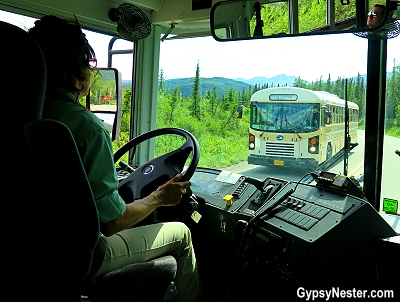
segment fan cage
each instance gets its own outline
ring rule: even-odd
[[[116,15],[118,24],[117,28],[117,32],[124,38],[130,40],[138,40],[143,39],[149,36],[151,32],[151,24],[149,19],[145,13],[139,8],[131,4],[124,3],[120,5],[117,9]]]

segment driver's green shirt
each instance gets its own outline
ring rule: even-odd
[[[125,203],[118,193],[117,188],[118,184],[118,180],[114,164],[112,143],[109,133],[104,126],[102,121],[89,111],[79,105],[74,95],[66,90],[57,88],[51,91],[47,91],[43,112],[43,119],[53,119],[64,123],[70,130],[74,138],[95,199],[99,216],[100,222],[103,223],[110,221],[122,215],[125,211],[126,207]]]

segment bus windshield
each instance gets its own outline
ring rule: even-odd
[[[318,104],[305,104],[269,103],[257,103],[251,103],[250,123],[250,127],[255,130],[260,130],[272,132],[283,132],[287,133],[308,132],[313,132],[318,130],[320,123],[320,108]]]
[[[49,294],[84,301],[124,301],[137,299],[149,301],[263,301],[267,283],[272,296],[292,299],[313,289],[324,288],[341,295],[365,293],[377,297],[393,297],[397,282],[392,277],[400,268],[389,263],[400,247],[400,189],[396,186],[400,164],[400,51],[400,0],[384,0],[357,1],[351,19],[338,25],[336,18],[349,10],[348,0],[291,0],[171,1],[47,0],[30,1],[0,0],[0,36],[2,40],[1,60],[14,65],[4,64],[1,86],[7,93],[2,102],[4,143],[0,156],[0,196],[11,197],[2,213],[14,213],[17,206],[19,223],[3,224],[6,241],[13,251],[7,255],[6,274],[11,285],[28,279],[33,291],[18,292],[19,300],[32,300]],[[336,31],[355,21],[357,31],[367,25],[366,19],[379,25],[364,32],[346,33]],[[35,235],[21,239],[14,234],[24,232],[27,224]],[[225,38],[241,40],[220,42],[211,35],[217,30]],[[221,21],[212,19],[217,6]],[[56,235],[48,236],[50,228],[60,229]],[[264,31],[275,27],[277,36]],[[25,262],[26,245],[31,259]],[[302,7],[308,2],[312,4],[307,12]],[[68,52],[60,56],[60,47]]]
[[[343,100],[347,91],[349,104],[353,102],[359,106],[349,109],[351,143],[358,144],[352,151],[348,159],[348,176],[363,177],[364,169],[366,94],[366,69],[368,41],[352,34],[306,36],[294,39],[286,38],[246,41],[224,43],[217,42],[211,37],[199,37],[187,39],[167,39],[157,46],[156,58],[147,54],[145,59],[154,64],[145,64],[151,72],[152,80],[139,80],[146,93],[136,93],[138,100],[132,101],[132,70],[136,68],[132,53],[137,44],[119,38],[112,47],[116,53],[112,58],[111,66],[122,73],[123,100],[121,133],[119,139],[112,142],[115,152],[130,139],[152,128],[176,127],[189,131],[197,138],[201,147],[199,167],[226,170],[261,179],[269,176],[296,181],[315,168],[301,161],[313,159],[318,166],[338,154],[343,148],[345,140],[344,103],[323,103],[299,96],[302,100],[263,97],[251,102],[252,95],[266,88],[287,87],[300,88],[323,93],[318,96],[327,99],[331,93]],[[394,152],[399,146],[398,90],[399,80],[399,38],[387,40],[387,107],[385,117],[385,144],[383,157],[382,198],[399,199],[399,192],[391,184],[396,172],[394,163],[398,160]],[[136,167],[150,158],[159,156],[179,146],[183,142],[160,136],[142,149],[139,145],[135,156],[126,156],[122,159]],[[83,28],[85,34],[95,51],[99,67],[108,67],[108,45],[113,36]],[[0,19],[27,30],[34,25],[35,18],[0,11]],[[266,55],[254,65],[254,57],[248,54],[255,49],[264,50]],[[332,168],[327,169],[336,173],[344,171],[343,155]],[[336,47],[355,49],[345,56],[336,51]],[[291,154],[279,155],[269,150],[285,150],[291,148]],[[325,53],[315,47],[315,43],[326,46]],[[242,106],[241,118],[237,118],[237,106]],[[131,53],[117,53],[130,48]],[[303,58],[313,58],[312,64]],[[309,152],[309,147],[315,147],[314,151]],[[346,91],[344,83],[348,79]],[[293,164],[288,160],[293,158]]]

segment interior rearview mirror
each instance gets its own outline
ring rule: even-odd
[[[210,24],[213,37],[219,41],[223,41],[280,37],[321,34],[366,32],[377,31],[383,28],[393,15],[391,8],[392,0],[367,0],[363,1],[347,0],[252,0],[245,1],[239,0],[217,2],[212,7],[210,17]]]
[[[122,83],[121,74],[116,68],[97,68],[92,77],[92,87],[86,99],[86,107],[92,112],[101,120],[103,121],[106,128],[109,132],[113,141],[119,137],[121,123],[122,107]]]

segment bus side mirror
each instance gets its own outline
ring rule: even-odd
[[[237,108],[236,117],[240,119],[242,118],[242,114],[243,108],[240,104]]]
[[[325,116],[324,121],[325,119],[325,125],[327,125],[331,124],[331,119],[332,115],[331,112],[325,111]]]
[[[118,139],[120,132],[122,112],[122,75],[116,68],[97,68],[98,74],[94,74],[91,90],[86,99],[86,107],[92,112],[101,120],[102,120],[106,128],[110,133],[112,141]]]

